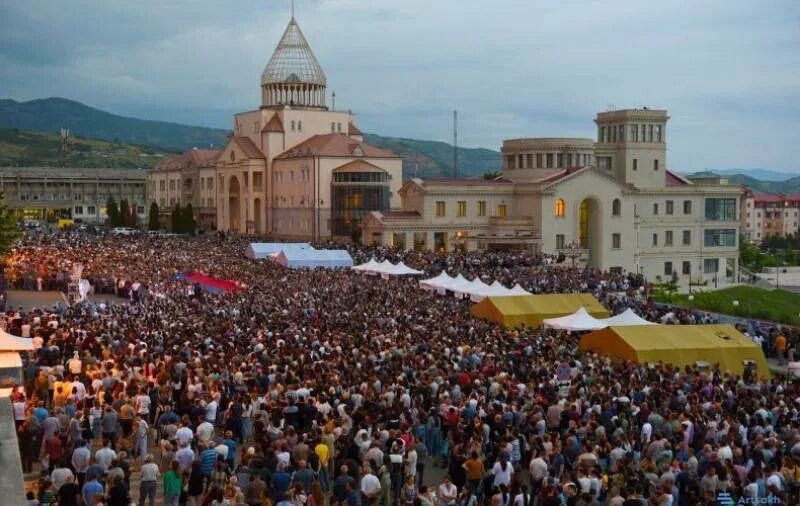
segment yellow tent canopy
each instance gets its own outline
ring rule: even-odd
[[[487,297],[471,307],[471,314],[475,317],[490,320],[506,327],[518,327],[524,325],[530,327],[538,327],[544,319],[565,316],[573,313],[582,307],[592,316],[596,318],[607,318],[609,313],[592,294],[547,294],[543,295],[493,296]]]
[[[740,376],[744,370],[744,361],[749,360],[755,362],[759,375],[770,375],[762,349],[728,323],[723,325],[657,325],[635,326],[612,326],[586,334],[580,339],[579,348],[582,351],[590,350],[619,359],[642,363],[650,363],[661,362],[678,366],[694,365],[700,361],[712,364],[719,363],[722,371],[729,371]]]

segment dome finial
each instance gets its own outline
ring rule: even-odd
[[[293,20],[295,16],[294,15],[295,10],[294,7],[294,0],[291,0],[291,19]]]

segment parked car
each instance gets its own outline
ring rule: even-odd
[[[134,234],[138,231],[136,229],[125,227],[116,227],[111,230],[112,235],[119,236],[129,236]]]

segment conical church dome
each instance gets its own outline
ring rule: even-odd
[[[261,86],[283,83],[299,83],[326,86],[326,76],[293,16],[261,76]]]

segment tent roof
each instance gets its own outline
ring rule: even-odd
[[[351,268],[354,270],[364,271],[368,271],[373,272],[380,264],[373,257],[367,262],[362,264],[356,265]]]
[[[624,312],[606,319],[605,318],[605,323],[609,326],[619,325],[623,326],[636,325],[655,325],[655,323],[642,318],[634,312],[631,308],[627,308]]]
[[[495,305],[499,310],[506,314],[553,314],[568,315],[573,313],[581,307],[585,307],[590,314],[603,313],[608,314],[607,310],[590,294],[545,294],[543,295],[515,295],[487,297],[488,303]]]
[[[274,253],[290,249],[315,249],[308,243],[250,243],[249,247],[252,251],[260,253]]]
[[[595,330],[605,328],[607,325],[604,320],[597,319],[588,314],[585,308],[581,306],[575,313],[562,317],[546,319],[543,322],[544,326],[564,330],[576,331]]]
[[[0,328],[0,351],[30,351],[34,349],[33,343],[33,339],[20,337],[10,334]]]
[[[762,349],[728,323],[713,325],[660,325],[614,326],[589,333],[582,337],[579,345],[581,350],[593,350],[622,359],[652,363],[660,361],[679,366],[692,365],[699,361],[711,363],[720,363],[723,370],[730,370],[737,374],[742,374],[744,360],[755,361],[760,374],[770,374]]]
[[[454,278],[447,274],[446,271],[442,271],[440,274],[432,278],[427,279],[419,281],[420,286],[432,288],[444,288],[449,287],[452,282],[453,282]]]

